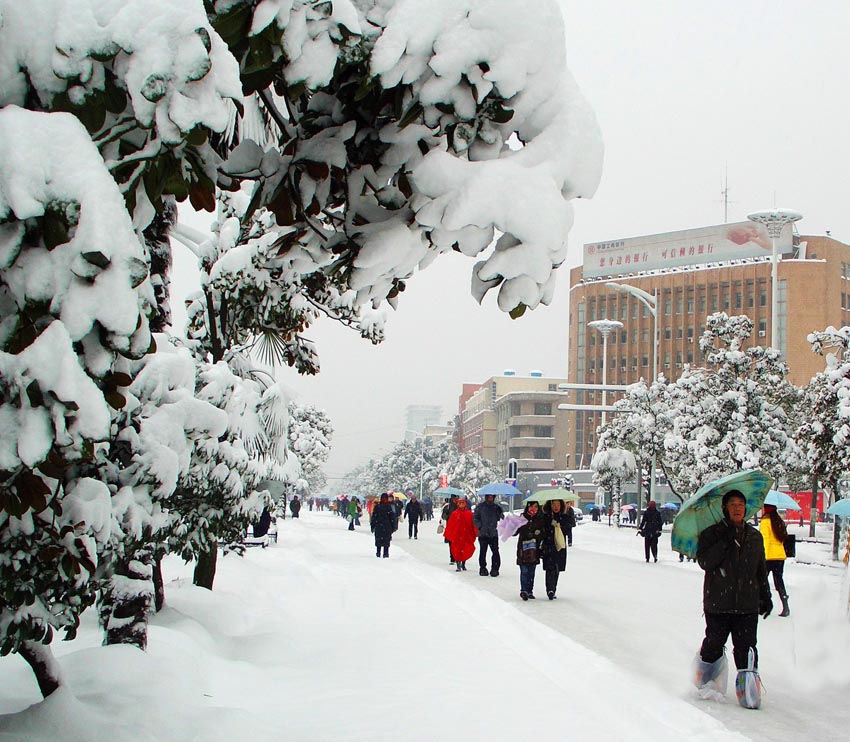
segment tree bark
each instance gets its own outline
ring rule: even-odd
[[[144,547],[130,559],[122,559],[117,562],[115,572],[103,589],[101,596],[99,610],[101,624],[104,629],[104,645],[129,644],[146,650],[148,619],[153,607],[153,589],[150,551]]]
[[[46,698],[56,690],[62,683],[62,676],[61,669],[49,646],[39,642],[29,641],[24,641],[18,649],[18,653],[31,667],[35,675],[42,696]]]
[[[199,554],[194,572],[193,583],[198,586],[212,590],[214,581],[217,557],[217,544],[213,544]]]
[[[164,606],[165,599],[164,586],[164,581],[162,571],[162,555],[158,554],[155,558],[152,568],[152,578],[154,589],[154,606],[155,612],[160,612]]]
[[[814,539],[816,530],[816,523],[818,515],[817,504],[818,480],[817,475],[812,475],[812,491],[810,515],[810,522],[809,537]]]

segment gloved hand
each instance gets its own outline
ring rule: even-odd
[[[772,611],[773,607],[772,601],[767,601],[767,602],[760,604],[760,614],[765,620],[769,616]]]

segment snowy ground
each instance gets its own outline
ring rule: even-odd
[[[408,540],[405,523],[397,534],[388,560],[376,559],[367,527],[353,533],[333,514],[303,512],[301,520],[280,522],[280,543],[221,560],[213,593],[191,586],[191,570],[178,561],[167,562],[167,608],[153,620],[147,654],[127,647],[101,647],[94,614],[89,611],[76,641],[56,644],[68,685],[42,703],[28,668],[18,657],[0,658],[0,741],[182,741],[459,740],[692,740],[700,742],[736,740],[847,740],[850,726],[850,625],[844,613],[846,571],[833,565],[824,545],[804,543],[798,547],[801,564],[790,560],[785,571],[793,608],[791,618],[770,617],[760,625],[761,667],[765,690],[763,709],[751,712],[738,707],[731,689],[725,703],[698,700],[689,684],[689,667],[703,632],[700,604],[701,570],[693,563],[679,563],[664,536],[659,564],[646,564],[635,531],[586,521],[577,529],[557,600],[520,601],[512,541],[506,545],[501,577],[479,577],[475,555],[467,573],[455,574],[435,521],[421,525],[419,540]],[[541,573],[536,593],[543,596]]]

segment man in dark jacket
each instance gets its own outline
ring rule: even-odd
[[[760,531],[745,523],[746,499],[739,490],[731,490],[724,495],[722,500],[724,517],[720,522],[705,529],[698,536],[697,561],[705,572],[703,596],[706,631],[699,658],[707,665],[713,665],[722,659],[724,646],[731,632],[736,667],[740,670],[748,668],[748,650],[753,649],[756,669],[758,665],[757,642],[758,618],[760,614],[765,618],[772,612],[772,602],[768,583],[763,541]]]
[[[403,517],[406,516],[408,520],[408,526],[409,538],[418,539],[418,524],[422,517],[422,510],[420,502],[416,498],[412,491],[408,491],[409,500],[404,508]]]
[[[476,506],[473,516],[473,522],[478,531],[478,539],[480,547],[479,554],[479,575],[484,576],[498,576],[501,562],[500,558],[497,525],[498,521],[505,517],[502,508],[496,504],[494,495],[486,495],[484,501]],[[488,573],[486,556],[488,547],[491,551],[491,566]]]
[[[652,499],[648,504],[647,508],[644,512],[637,532],[644,537],[645,556],[646,562],[649,562],[651,553],[655,563],[658,561],[658,540],[662,533],[663,525],[662,515],[656,506],[656,502]]]
[[[301,502],[296,494],[294,495],[292,500],[289,505],[291,513],[293,518],[299,518],[299,515],[301,507]]]

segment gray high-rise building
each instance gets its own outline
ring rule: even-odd
[[[416,433],[423,433],[426,427],[432,425],[439,425],[442,421],[442,409],[440,406],[428,405],[409,405],[406,409],[406,417],[404,437],[407,440],[412,440],[416,438]]]

